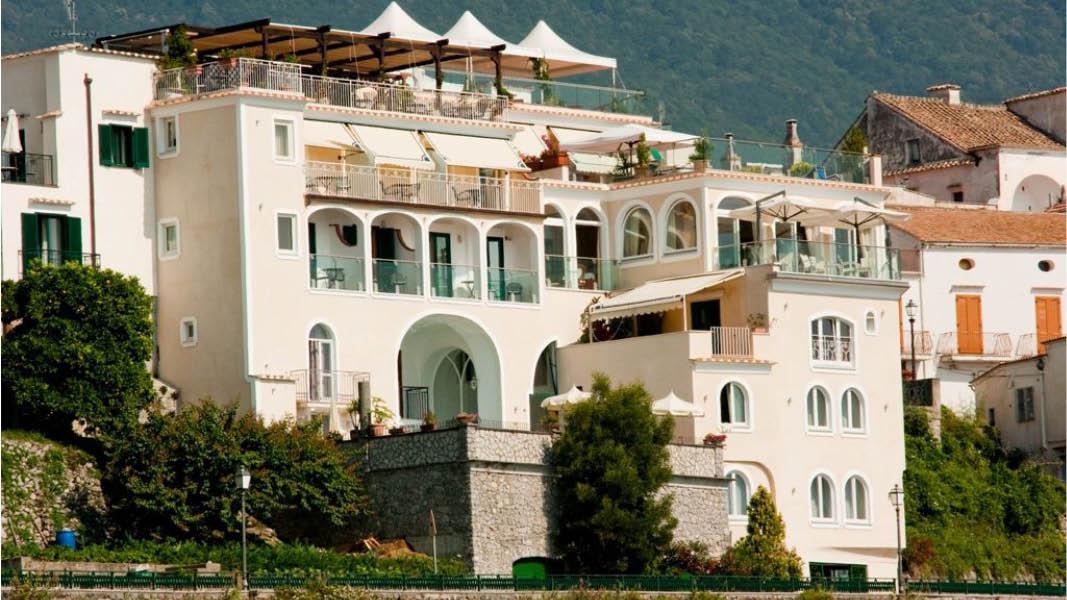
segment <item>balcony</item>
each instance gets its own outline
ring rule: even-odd
[[[508,101],[506,97],[486,94],[432,89],[425,90],[398,84],[304,74],[303,69],[307,65],[247,58],[237,58],[232,60],[205,63],[191,67],[165,70],[155,76],[155,99],[160,100],[220,91],[244,88],[290,93],[306,98],[315,103],[350,108],[490,121],[502,120]]]
[[[347,165],[338,163],[308,162],[305,166],[306,190],[308,194],[349,198],[362,200],[459,209],[542,214],[540,182],[521,179],[459,175],[435,171],[397,169],[363,165]]]
[[[66,251],[62,250],[45,250],[36,249],[32,250],[20,250],[19,255],[20,273],[24,271],[30,264],[38,262],[48,265],[57,265],[70,262],[77,262],[87,266],[100,268],[100,255],[96,254]]]
[[[512,97],[513,104],[529,104],[560,107],[621,114],[639,115],[648,114],[644,92],[640,90],[630,90],[616,87],[512,77],[503,77],[502,85]],[[495,87],[493,76],[479,73],[470,74],[456,71],[445,71],[445,81],[456,85],[473,86],[476,91],[486,95],[494,93]]]
[[[310,288],[315,289],[324,289],[354,291],[363,291],[365,278],[364,262],[362,258],[316,254],[311,254],[309,262],[310,268]]]
[[[869,158],[863,154],[806,146],[794,147],[777,144],[727,138],[708,138],[711,146],[708,152],[710,166],[717,169],[771,175],[866,184],[870,182],[867,164]]]
[[[55,186],[54,160],[52,155],[23,152],[18,153],[2,152],[2,182],[7,183],[17,183],[42,186]]]
[[[290,372],[296,384],[296,401],[298,406],[311,407],[335,407],[344,410],[358,398],[358,382],[368,380],[369,374],[360,372],[311,369],[303,369]]]
[[[1025,334],[1020,336],[1017,342],[1015,354],[1017,358],[1026,358],[1036,356],[1039,352],[1039,346],[1036,334]]]
[[[940,335],[938,341],[937,352],[944,357],[949,357],[954,360],[964,360],[968,359],[977,360],[1006,360],[1011,358],[1013,354],[1013,349],[1010,335],[1006,333],[993,333],[983,332],[969,333],[947,332]]]
[[[710,352],[712,357],[753,357],[753,347],[752,330],[748,327],[713,327],[709,329],[710,339]]]
[[[434,297],[476,299],[481,298],[480,281],[480,269],[473,265],[436,263],[432,263],[430,272],[431,284],[431,293]]]
[[[380,293],[404,295],[423,295],[422,269],[420,261],[386,259],[376,258],[373,262],[373,277],[374,291]]]
[[[900,280],[899,250],[887,247],[845,244],[788,239],[778,239],[723,246],[717,249],[718,270],[761,265],[774,265],[782,272],[839,277],[878,280]]]
[[[586,257],[573,257],[553,255],[546,255],[545,260],[546,286],[556,288],[608,291],[616,289],[619,281],[619,261]]]
[[[915,330],[915,354],[918,356],[928,356],[932,355],[934,346],[932,333],[925,330]],[[906,359],[911,356],[912,348],[911,336],[909,330],[905,329],[903,335],[903,340],[901,348],[902,358]]]

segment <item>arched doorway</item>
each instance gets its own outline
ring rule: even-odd
[[[403,423],[412,424],[420,422],[425,412],[432,411],[441,424],[453,418],[460,412],[476,412],[484,421],[500,421],[503,413],[501,387],[501,371],[498,351],[494,343],[480,326],[467,318],[455,315],[437,314],[421,318],[409,328],[402,341],[398,360],[399,404],[397,416]]]
[[[1012,200],[1011,210],[1023,212],[1042,212],[1063,198],[1063,187],[1051,178],[1043,175],[1032,175],[1022,180],[1014,193]]]
[[[373,291],[380,293],[421,295],[423,290],[420,240],[422,236],[420,224],[410,215],[399,213],[385,213],[373,218],[371,229],[372,273]]]
[[[742,255],[756,240],[756,233],[755,224],[751,221],[739,219],[723,215],[724,212],[753,205],[750,200],[739,197],[727,197],[719,202],[718,207],[720,214],[717,220],[717,269],[727,269],[742,266]]]
[[[321,323],[316,323],[309,332],[307,342],[308,364],[304,415],[299,415],[304,419],[322,419],[324,431],[339,430],[338,415],[338,400],[335,377],[335,342],[333,334],[329,327]]]
[[[545,271],[546,284],[552,287],[568,287],[569,267],[569,259],[566,255],[566,221],[560,209],[556,205],[545,204],[545,218],[543,226],[544,249],[545,257]]]
[[[310,287],[314,289],[329,289],[361,291],[365,289],[365,276],[364,253],[367,241],[363,225],[353,214],[345,210],[336,208],[324,208],[308,213],[308,247]]]
[[[532,392],[530,396],[529,415],[531,431],[538,431],[542,429],[542,422],[546,412],[541,406],[541,402],[546,398],[559,393],[557,347],[556,342],[552,342],[542,350],[535,365],[532,386]]]
[[[615,280],[614,273],[611,263],[602,259],[601,252],[603,241],[602,229],[603,221],[598,213],[589,207],[581,209],[575,218],[575,241],[576,247],[578,287],[582,289],[597,289],[608,290],[613,289]]]

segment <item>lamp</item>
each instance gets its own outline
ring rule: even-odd
[[[247,545],[247,536],[246,491],[250,488],[251,474],[244,465],[240,465],[237,470],[235,480],[236,487],[241,491],[241,530],[242,552],[242,577],[244,589],[248,589]]]
[[[909,299],[909,300],[905,306],[905,310],[909,320],[914,320],[917,310],[918,306],[913,299]]]
[[[902,566],[901,521],[900,514],[904,498],[904,491],[899,484],[894,484],[889,493],[889,499],[895,510],[896,516],[897,546],[897,594],[901,594],[904,590]]]
[[[916,348],[915,347],[915,325],[916,315],[918,311],[918,305],[910,298],[904,308],[908,318],[910,329],[911,361],[911,367],[912,381],[917,380]]]

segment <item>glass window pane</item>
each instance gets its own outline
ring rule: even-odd
[[[275,143],[275,155],[280,158],[290,158],[290,125],[287,123],[276,122],[274,127]]]
[[[696,221],[695,208],[688,202],[684,201],[678,203],[672,208],[668,218],[667,231],[667,248],[673,250],[691,249],[697,247],[696,232]]]
[[[867,511],[866,488],[863,482],[857,478],[854,478],[855,482],[854,498],[855,498],[855,509],[856,518],[860,520],[867,520]]]
[[[824,477],[820,477],[821,499],[821,516],[824,518],[832,518],[832,493],[830,487],[829,480]]]
[[[278,241],[278,249],[284,251],[295,251],[294,221],[294,217],[290,215],[279,215],[277,219]]]
[[[624,257],[644,256],[651,253],[651,217],[647,210],[640,207],[631,211],[626,218],[624,226],[624,244],[623,253]]]
[[[731,394],[733,402],[733,411],[734,422],[743,424],[747,422],[747,413],[746,398],[743,390],[736,384],[729,384],[732,389]]]

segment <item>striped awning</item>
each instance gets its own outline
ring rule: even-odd
[[[652,281],[603,300],[590,308],[590,315],[595,321],[644,314],[659,313],[682,308],[687,296],[738,277],[744,272],[740,269],[694,276]]]

